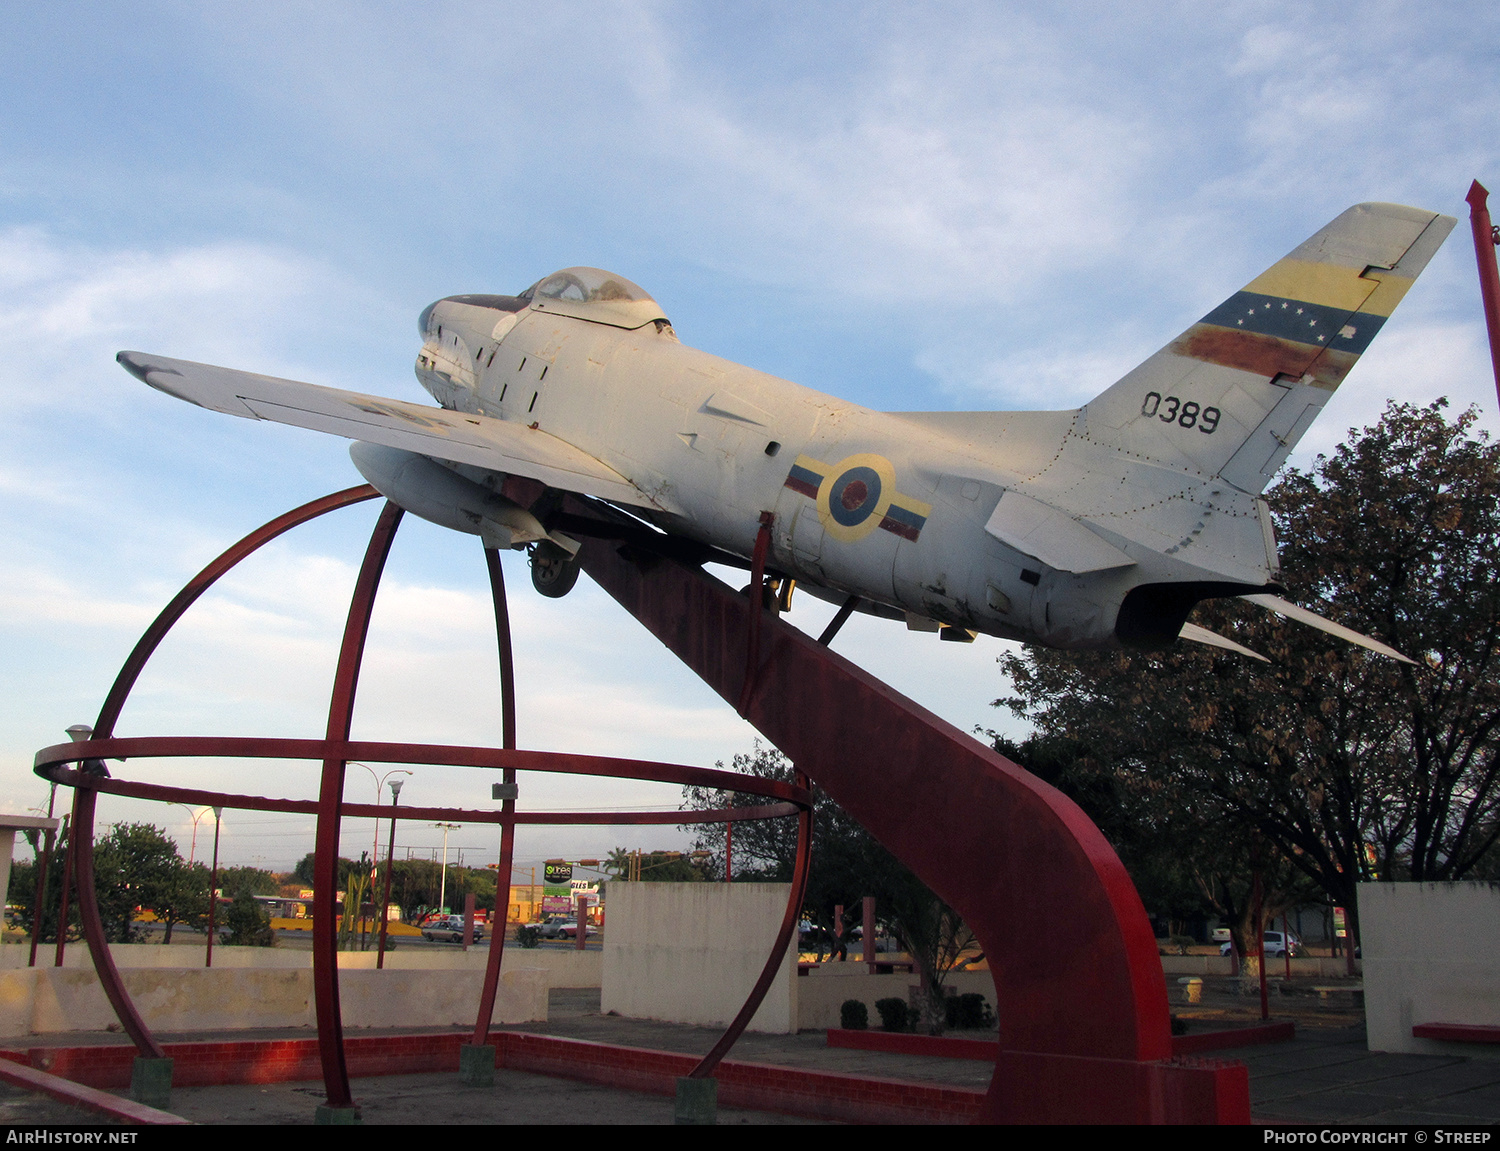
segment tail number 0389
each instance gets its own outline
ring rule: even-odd
[[[1162,397],[1158,392],[1147,392],[1143,402],[1141,414],[1145,417],[1155,417],[1168,424],[1176,424],[1184,428],[1196,428],[1206,434],[1212,434],[1216,429],[1220,420],[1220,411],[1215,407],[1203,407],[1192,401],[1185,402],[1174,396]]]

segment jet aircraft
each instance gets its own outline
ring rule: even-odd
[[[744,564],[770,512],[770,575],[822,599],[887,618],[962,641],[979,633],[1066,648],[1163,647],[1182,637],[1256,655],[1187,621],[1199,600],[1235,595],[1398,659],[1397,652],[1282,599],[1276,540],[1262,492],[1455,224],[1454,218],[1405,206],[1369,202],[1350,208],[1090,402],[1075,410],[1020,412],[877,412],[683,345],[659,303],[627,278],[587,266],[555,272],[515,295],[450,295],[422,311],[416,374],[439,408],[126,350],[116,359],[152,388],[212,410],[347,436],[355,466],[383,495],[417,516],[480,537],[487,547],[530,549],[533,584],[545,595],[564,595],[576,581],[579,537],[590,530],[586,517],[562,513],[560,492],[592,500],[612,535],[675,554]],[[541,483],[544,494],[523,505],[502,492],[512,475]]]

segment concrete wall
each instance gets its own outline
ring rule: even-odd
[[[606,903],[608,916],[603,955],[602,1010],[628,1016],[721,1027],[733,1019],[762,970],[784,915],[790,888],[782,884],[613,882],[609,885]],[[776,1033],[795,1032],[798,1026],[796,948],[794,939],[763,1003],[749,1025],[751,1030]]]
[[[524,968],[542,971],[546,987],[594,987],[602,985],[602,952],[541,948],[528,950],[507,943],[503,964],[504,972]],[[119,969],[163,968],[202,969],[205,949],[201,938],[187,944],[110,944],[110,953]],[[457,948],[403,948],[385,955],[386,971],[484,971],[489,951],[477,948],[466,953]],[[215,946],[213,958],[214,970],[239,968],[312,970],[312,952],[307,949]],[[80,969],[92,971],[92,963],[86,943],[70,943],[65,952],[64,970]],[[377,954],[372,952],[340,952],[340,971],[375,969]],[[30,948],[10,945],[0,951],[0,971],[24,969]],[[51,968],[53,945],[47,943],[39,951],[39,964]]]
[[[917,977],[908,973],[877,975],[868,974],[865,965],[851,962],[844,964],[832,963],[810,971],[798,981],[798,1018],[800,1030],[818,1030],[841,1027],[841,1008],[844,1001],[856,998],[867,1006],[870,1029],[879,1029],[880,1021],[875,1005],[876,1000],[895,996],[910,1003],[909,989],[917,985]],[[955,988],[955,994],[978,993],[983,995],[993,1010],[997,1005],[994,984],[989,972],[951,972],[944,982],[946,987]]]
[[[220,1032],[254,1028],[314,1026],[311,952],[273,948],[216,947],[213,969],[203,969],[201,946],[111,945],[111,952],[133,1000],[152,1030]],[[382,972],[374,970],[376,953],[340,953],[341,1015],[350,1028],[473,1025],[488,953],[423,949],[391,953]],[[118,1024],[93,971],[86,946],[68,946],[64,968],[23,966],[27,949],[15,946],[0,971],[0,1037],[104,1029]],[[506,948],[494,1017],[496,1023],[545,1021],[549,988],[599,986],[602,978],[602,952]],[[50,962],[51,947],[41,956]]]
[[[157,1031],[196,1031],[219,1032],[268,1027],[314,1027],[312,970],[269,967],[196,969],[139,967],[121,971],[126,988],[148,1026]],[[345,970],[340,975],[341,1015],[349,1028],[473,1025],[478,1004],[483,971],[448,971],[439,976],[420,970]],[[51,967],[0,971],[0,1036],[11,1037],[73,1031],[97,1031],[119,1026],[92,969]],[[541,1021],[547,1016],[546,975],[541,970],[503,970],[493,1019],[496,1024]]]
[[[1494,1045],[1450,1043],[1413,1038],[1411,1026],[1426,1023],[1458,1023],[1500,1026],[1500,882],[1459,882],[1455,883],[1368,883],[1359,885],[1359,906],[1368,1043],[1370,1050],[1500,1057]]]

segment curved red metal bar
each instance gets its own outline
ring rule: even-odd
[[[335,510],[379,497],[379,493],[370,485],[360,485],[311,501],[272,520],[244,537],[222,553],[190,580],[159,614],[132,650],[106,697],[94,726],[94,735],[100,739],[110,736],[125,702],[145,665],[170,630],[192,604],[222,576],[261,547],[293,528]]]
[[[513,768],[518,770],[646,780],[762,795],[800,804],[811,803],[810,791],[788,783],[751,777],[725,770],[573,753],[560,753],[475,746],[263,737],[125,737],[54,745],[35,754],[36,771],[51,780],[60,765],[81,760],[196,757],[297,759],[320,761],[332,755],[345,760],[484,768]],[[100,778],[100,790],[112,790],[126,782]],[[684,823],[692,813],[683,811]]]
[[[499,664],[502,711],[502,747],[514,751],[516,744],[516,711],[512,640],[503,570],[497,549],[485,548],[484,553],[495,619]],[[506,768],[502,778],[507,790],[501,808],[502,828],[497,874],[496,910],[509,907],[514,851],[515,823],[515,799],[510,791],[516,783],[515,768]],[[503,928],[493,934],[471,1043],[475,1046],[484,1046],[492,1018],[503,958],[506,932]],[[580,931],[580,938],[587,940],[586,924]],[[505,923],[505,913],[501,912],[501,924]]]
[[[746,1000],[726,1031],[690,1074],[688,1078],[701,1079],[709,1077],[746,1028],[761,1004],[785,958],[800,917],[805,899],[811,856],[812,809],[804,806],[799,813],[797,850],[793,870],[793,881],[783,919],[764,967]],[[799,770],[799,785],[807,786],[806,778]]]
[[[502,825],[508,821],[520,825],[603,825],[717,823],[795,816],[803,807],[798,802],[782,802],[763,806],[685,811],[522,812],[507,816],[503,811],[408,806],[396,809],[397,820],[427,822],[446,820]],[[84,787],[103,793],[192,806],[221,806],[232,809],[317,814],[317,801],[268,798],[115,779],[92,780],[75,770],[54,764],[47,776],[65,786]],[[345,803],[340,810],[351,818],[391,819],[391,808],[382,805]],[[739,776],[734,788],[742,793],[755,794],[755,784],[774,782]],[[405,762],[422,763],[415,757]]]
[[[339,873],[338,849],[343,789],[348,757],[326,751],[321,774],[314,849],[313,962],[314,1005],[328,1107],[336,1109],[353,1108],[345,1057],[338,986],[338,926],[335,912]],[[325,747],[348,741],[370,618],[384,566],[404,511],[388,500],[373,531],[357,578],[340,650],[329,709]]]
[[[108,738],[123,706],[145,663],[176,621],[218,578],[255,550],[291,528],[334,509],[378,495],[368,484],[327,496],[293,510],[259,528],[228,549],[195,576],[161,612],[131,652],[109,692],[94,725],[95,734]],[[75,788],[70,855],[81,925],[102,988],[126,1032],[144,1057],[165,1058],[164,1053],[130,999],[110,952],[98,906],[93,863],[93,829],[96,801],[94,790],[86,785]],[[100,761],[98,775],[108,775]]]
[[[502,828],[501,871],[508,879],[516,824],[631,824],[720,822],[799,815],[797,871],[781,929],[761,976],[733,1023],[694,1075],[707,1076],[740,1034],[758,1008],[785,953],[800,910],[810,859],[811,797],[808,788],[746,777],[737,773],[647,762],[516,750],[513,657],[503,575],[496,552],[486,549],[499,644],[504,745],[502,749],[351,741],[349,733],[366,635],[381,575],[403,513],[388,502],[373,531],[351,603],[335,677],[325,740],[113,737],[113,727],[145,665],[175,623],[201,595],[236,564],[285,531],[335,509],[377,497],[374,489],[363,485],[310,502],[266,524],[233,545],[195,576],[156,618],[126,660],[102,706],[92,740],[49,747],[36,754],[37,774],[75,788],[72,865],[78,876],[80,914],[100,982],[128,1034],[145,1056],[163,1057],[165,1053],[135,1009],[109,953],[98,910],[92,863],[92,832],[98,792],[243,809],[316,812],[314,928],[315,1005],[328,1106],[353,1108],[344,1056],[337,984],[337,941],[333,910],[339,831],[342,815],[496,823]],[[647,779],[745,792],[782,800],[758,807],[691,812],[516,813],[514,799],[504,799],[501,812],[409,807],[396,812],[376,805],[342,803],[343,775],[350,759],[499,768],[506,783],[514,783],[517,769]],[[183,756],[317,759],[323,764],[318,801],[283,800],[111,779],[103,760]],[[503,951],[503,932],[490,949],[474,1037],[476,1045],[487,1037]]]

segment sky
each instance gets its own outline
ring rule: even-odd
[[[134,640],[180,585],[233,540],[292,506],[359,481],[340,439],[206,412],[146,388],[113,363],[123,347],[418,401],[416,314],[436,297],[465,292],[515,292],[561,266],[591,264],[628,276],[660,301],[683,342],[879,410],[1072,408],[1103,389],[1352,203],[1382,199],[1444,211],[1462,222],[1292,458],[1304,467],[1396,400],[1479,406],[1481,428],[1498,429],[1464,195],[1474,177],[1498,187],[1500,10],[1491,5],[877,3],[287,4],[3,4],[0,69],[0,808],[23,813],[48,801],[31,756],[92,716]],[[244,564],[190,612],[144,674],[117,733],[321,736],[342,616],[377,505],[365,504],[297,530]],[[751,749],[756,733],[585,578],[565,600],[537,597],[519,555],[505,560],[517,643],[520,745],[709,766]],[[478,542],[408,517],[386,570],[355,717],[356,738],[499,744],[497,662]],[[961,646],[861,617],[842,632],[837,649],[964,730],[1006,726],[997,639]],[[114,766],[121,777],[299,798],[317,794],[313,764],[159,761]],[[312,848],[312,818],[228,811],[221,832],[226,860],[286,870]],[[522,808],[676,809],[676,787],[522,776]],[[524,829],[518,863],[689,843],[675,828]],[[489,807],[489,777],[457,769],[415,768],[402,802]],[[211,826],[186,809],[103,797],[99,821],[150,820],[202,858]],[[451,834],[468,863],[494,859],[497,833],[474,825]],[[402,824],[397,854],[434,851],[440,830]],[[790,621],[816,634],[833,609],[803,599]],[[346,798],[371,803],[378,780],[351,766]],[[347,821],[344,853],[372,845],[371,820]]]

